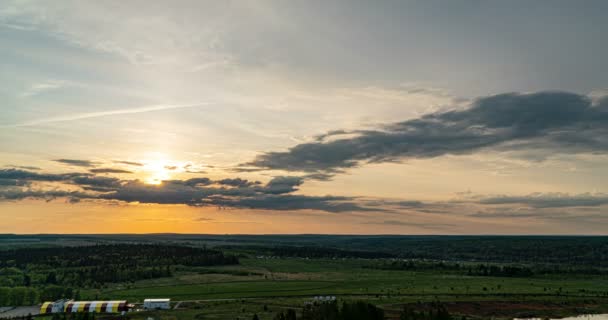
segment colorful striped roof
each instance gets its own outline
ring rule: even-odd
[[[70,301],[66,302],[63,306],[63,312],[68,313],[86,312],[107,313],[118,313],[124,311],[128,311],[128,304],[126,300],[115,300],[113,301]],[[53,302],[46,302],[42,304],[40,311],[41,314],[52,313]]]

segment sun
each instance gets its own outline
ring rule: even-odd
[[[146,174],[145,183],[157,185],[161,184],[164,180],[168,180],[175,171],[175,167],[165,154],[156,152],[147,155],[146,160],[143,161],[144,165],[142,169]]]
[[[140,161],[143,165],[140,172],[141,172],[145,175],[143,180],[146,184],[159,185],[164,181],[171,179],[174,175],[186,172],[191,172],[188,170],[201,170],[202,165],[189,162],[185,162],[173,160],[163,153],[155,152],[146,154],[145,160]]]
[[[153,184],[158,185],[162,183],[162,181],[166,180],[170,178],[170,170],[167,169],[167,162],[163,160],[155,160],[147,161],[144,165],[143,169],[148,173],[148,177],[144,180],[148,184]]]

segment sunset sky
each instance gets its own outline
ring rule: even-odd
[[[608,1],[127,1],[5,1],[0,2],[0,233],[147,233],[151,232],[216,233],[461,234],[608,234],[608,19]]]

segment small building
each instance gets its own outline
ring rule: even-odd
[[[59,300],[54,302],[46,302],[41,305],[40,314],[61,313],[93,312],[100,313],[120,313],[129,311],[132,306],[127,303],[128,302],[123,300],[117,301],[83,301],[63,300]]]
[[[167,298],[164,298],[160,299],[145,299],[143,305],[144,309],[149,310],[166,310],[171,309],[170,304],[171,300]]]

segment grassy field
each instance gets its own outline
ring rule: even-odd
[[[81,285],[66,284],[78,290],[78,300],[125,299],[137,305],[147,298],[172,298],[175,310],[154,312],[137,312],[129,314],[130,320],[165,319],[252,319],[254,313],[261,319],[273,319],[276,313],[291,308],[299,312],[304,304],[317,295],[336,296],[339,302],[361,300],[372,303],[384,309],[389,319],[398,319],[399,312],[406,303],[415,310],[427,310],[431,302],[440,301],[454,314],[476,319],[510,319],[514,317],[551,317],[592,313],[608,313],[608,237],[489,237],[329,236],[308,235],[296,236],[127,235],[48,235],[26,236],[0,235],[0,251],[28,247],[65,247],[120,243],[141,244],[169,243],[202,248],[213,248],[239,257],[240,264],[193,265],[168,261],[172,277],[141,277],[131,282],[113,283],[106,281],[86,282]],[[495,273],[493,277],[470,271],[481,263],[528,267],[532,272],[515,278]],[[394,264],[384,256],[361,259],[353,258],[362,253],[366,258],[371,253],[380,253],[420,263],[424,267],[411,269],[382,267]],[[49,283],[44,281],[46,267],[27,260],[21,272],[33,275],[32,280],[43,289]],[[162,267],[144,259],[136,265],[140,268]],[[77,274],[81,265],[61,271],[67,275]],[[121,261],[112,261],[121,273],[127,270]],[[458,264],[460,268],[440,269],[438,263],[449,265]],[[99,320],[112,318],[100,315]],[[23,279],[16,275],[16,283]],[[549,273],[541,270],[558,270]],[[367,250],[357,252],[347,250]]]
[[[167,297],[177,301],[188,301],[181,304],[181,309],[165,312],[164,320],[169,316],[178,319],[191,319],[196,315],[201,319],[250,319],[254,312],[262,319],[271,319],[274,312],[287,308],[299,308],[315,295],[334,295],[343,300],[363,300],[370,301],[396,313],[404,303],[421,303],[438,300],[445,302],[487,302],[505,301],[534,303],[533,310],[552,303],[554,307],[547,310],[537,310],[536,314],[551,314],[585,312],[602,312],[608,308],[608,280],[604,277],[583,276],[575,277],[544,276],[540,277],[520,278],[468,276],[460,274],[446,274],[438,271],[420,272],[368,269],[369,261],[352,259],[336,260],[312,260],[292,258],[284,259],[251,259],[241,259],[241,265],[183,270],[173,277],[135,282],[129,285],[119,284],[98,290],[84,290],[82,298],[127,299],[132,302],[141,302],[144,298]],[[527,312],[524,305],[521,312]],[[264,310],[264,304],[270,312]]]

